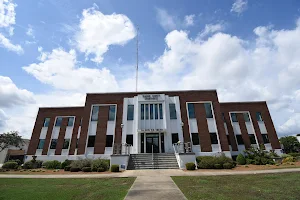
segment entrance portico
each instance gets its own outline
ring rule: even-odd
[[[165,133],[163,132],[142,132],[138,134],[140,135],[139,149],[139,153],[164,153],[165,151]]]

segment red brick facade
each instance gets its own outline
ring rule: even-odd
[[[230,119],[229,112],[240,111],[249,111],[251,116],[255,133],[259,143],[263,143],[262,136],[255,116],[256,112],[261,112],[268,133],[269,139],[273,149],[280,149],[280,145],[278,139],[266,102],[232,103],[219,103],[216,90],[208,90],[206,91],[165,91],[155,92],[123,93],[117,93],[87,94],[84,107],[48,108],[40,108],[36,120],[31,139],[27,154],[34,155],[39,142],[39,139],[45,118],[50,118],[50,121],[46,136],[42,154],[47,155],[50,143],[52,133],[56,117],[61,116],[75,116],[73,132],[69,151],[69,155],[74,155],[76,147],[78,130],[80,126],[80,121],[82,120],[80,135],[76,154],[81,155],[86,153],[87,138],[92,108],[94,104],[100,105],[98,118],[100,123],[98,123],[97,127],[94,152],[96,154],[103,154],[105,149],[107,123],[108,119],[109,105],[116,105],[116,122],[114,143],[122,143],[122,129],[121,127],[123,115],[123,104],[124,98],[132,98],[140,94],[164,94],[170,96],[178,96],[180,103],[181,117],[183,124],[183,136],[185,142],[191,142],[187,106],[188,102],[195,102],[195,112],[201,149],[202,152],[212,152],[211,142],[206,120],[203,102],[212,102],[212,108],[214,115],[218,134],[222,151],[229,151],[229,147],[222,117],[222,113],[224,113],[225,122],[227,127],[232,150],[237,151],[237,146]],[[62,126],[61,126],[56,149],[55,154],[60,155],[64,140],[64,136],[67,124],[67,118],[63,118]],[[239,122],[246,147],[249,147],[250,142],[242,115],[238,115]]]

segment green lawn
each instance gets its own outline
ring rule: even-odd
[[[290,199],[291,200],[300,199],[300,173],[281,173],[279,174],[249,175],[214,176],[182,177],[172,177],[174,181],[184,194],[189,200],[212,199],[225,200],[229,199],[258,200],[272,199],[273,200],[286,200]]]
[[[105,199],[110,200],[123,199],[126,195],[131,186],[136,178],[114,178],[84,179],[25,179],[4,179],[0,178],[0,200],[4,199],[7,200],[14,200],[18,199],[27,200],[57,200],[55,199],[64,200],[79,200],[83,199],[87,200],[98,199]]]

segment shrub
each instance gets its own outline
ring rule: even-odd
[[[195,170],[196,166],[195,167],[195,163],[191,162],[184,164],[186,165],[186,169],[189,170]]]
[[[91,170],[92,172],[91,167],[83,167],[82,170],[84,172],[91,172]]]
[[[84,167],[91,167],[92,161],[91,159],[79,159],[81,160],[76,160],[72,161],[71,165],[70,163],[71,168],[79,168],[80,170]]]
[[[66,166],[70,166],[70,165],[72,161],[67,159],[65,161],[61,163],[61,169],[65,169]]]
[[[64,171],[70,171],[71,167],[72,166],[65,166],[64,169]]]
[[[79,172],[80,170],[80,168],[76,168],[75,166],[75,168],[71,167],[70,170],[70,172]]]
[[[214,165],[214,168],[217,169],[222,169],[223,167],[223,165],[217,163],[217,164]]]
[[[61,167],[61,163],[59,161],[55,160],[51,161],[47,161],[43,163],[43,166],[47,169],[60,169]]]
[[[284,158],[291,157],[291,155],[287,154],[282,154],[281,157]]]
[[[263,146],[260,146],[260,148],[256,148],[252,147],[247,150],[244,151],[246,155],[245,157],[246,159],[246,163],[248,164],[263,165],[270,164],[274,164],[274,162],[272,158],[274,155],[274,153],[266,151]]]
[[[234,165],[231,163],[224,163],[223,166],[224,169],[230,169],[234,168]]]
[[[103,167],[99,167],[97,170],[97,172],[102,172],[106,171]]]
[[[99,168],[103,168],[105,172],[106,171],[109,169],[109,162],[110,162],[109,160],[101,159],[95,159],[97,160],[93,160],[91,165],[92,171],[98,171]]]
[[[291,153],[287,154],[293,157],[299,157],[300,155],[300,153]]]
[[[295,158],[290,156],[291,157],[284,158],[282,162],[285,163],[291,162],[295,162],[296,159]]]
[[[23,169],[33,169],[33,163],[30,161],[28,161],[23,164]]]
[[[119,165],[112,165],[111,168],[111,172],[119,172]]]
[[[22,163],[22,161],[18,159],[14,160],[10,160],[7,162],[17,162],[18,165],[21,165]]]
[[[237,157],[236,159],[237,163],[237,164],[241,165],[245,165],[246,164],[246,160],[243,154],[240,153]]]
[[[18,163],[16,162],[9,162],[11,161],[4,163],[2,167],[4,169],[17,169],[18,167]]]
[[[254,164],[254,160],[252,159],[246,158],[246,163],[247,165],[252,164]]]

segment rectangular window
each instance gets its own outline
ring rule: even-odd
[[[141,120],[144,120],[144,104],[141,104]]]
[[[51,140],[50,149],[56,149],[57,143],[57,139],[53,139]]]
[[[191,118],[195,118],[195,115],[194,104],[190,103],[188,103],[188,112],[190,120]]]
[[[227,135],[228,144],[231,145],[231,143],[229,135]]]
[[[63,148],[61,149],[68,149],[69,148],[70,140],[71,139],[64,139]]]
[[[249,136],[251,144],[256,144],[256,142],[255,135],[253,134],[249,134]]]
[[[109,105],[109,117],[108,121],[114,121],[115,119],[116,106],[115,105],[111,105],[110,107]]]
[[[62,122],[62,117],[57,117],[55,125],[56,127],[60,127]]]
[[[243,145],[244,143],[243,139],[241,135],[236,135],[236,137],[238,145]]]
[[[69,117],[68,120],[68,126],[73,126],[74,122],[74,117]]]
[[[191,133],[192,137],[192,141],[193,145],[199,145],[200,144],[199,141],[199,137],[198,133]]]
[[[147,104],[145,104],[145,118],[146,120],[149,119],[149,105]]]
[[[211,103],[204,103],[205,110],[206,114],[206,118],[213,118],[212,110],[211,107]]]
[[[263,121],[262,115],[261,112],[256,112],[256,117],[257,121]]]
[[[248,113],[243,113],[243,115],[245,122],[250,122],[250,118]]]
[[[133,120],[134,118],[134,105],[128,105],[127,112],[127,120]]]
[[[37,150],[38,149],[43,149],[45,141],[45,139],[40,139],[39,142]]]
[[[178,133],[172,133],[172,144],[177,143],[179,140]]]
[[[211,144],[218,144],[218,140],[217,135],[216,133],[210,133]]]
[[[236,113],[231,113],[231,116],[232,122],[238,122]]]
[[[127,135],[126,138],[126,143],[129,144],[133,145],[133,135],[131,134],[132,135]]]
[[[99,107],[100,106],[93,106],[92,110],[92,114],[91,121],[98,121]]]
[[[159,116],[158,109],[158,104],[154,104],[155,115],[155,119],[158,119],[158,114]]]
[[[45,118],[44,121],[43,127],[48,127],[50,122],[50,118]]]
[[[150,104],[150,119],[153,119],[153,104]]]
[[[170,118],[171,119],[177,119],[176,108],[174,103],[170,103],[172,104],[169,104]]]
[[[88,141],[88,143],[87,147],[94,147],[95,143],[95,136],[89,136]]]
[[[106,147],[112,147],[113,143],[113,135],[106,135]]]
[[[162,104],[159,104],[159,111],[160,119],[163,119],[163,113]]]
[[[262,134],[262,136],[264,144],[270,143],[268,136],[268,134]]]

